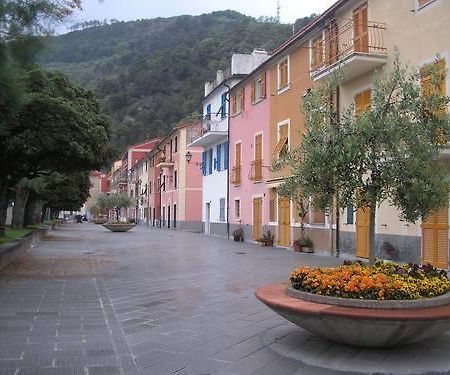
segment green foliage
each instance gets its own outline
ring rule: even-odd
[[[255,48],[262,48],[270,51],[291,35],[291,25],[260,22],[233,11],[223,11],[197,16],[184,16],[116,23],[87,29],[48,39],[48,47],[40,58],[45,66],[63,71],[84,86],[94,90],[101,99],[102,105],[111,117],[113,126],[113,144],[120,149],[148,137],[164,135],[175,124],[189,114],[200,110],[203,97],[203,85],[214,78],[216,70],[229,68],[231,55],[235,53],[249,53]]]
[[[1,237],[0,238],[0,245],[13,241],[17,239],[25,237],[25,236],[31,232],[31,230],[30,229],[26,229],[14,230],[10,228],[6,228],[5,236]]]
[[[64,211],[78,211],[83,205],[89,197],[89,190],[91,186],[88,172],[77,172],[68,174],[54,173],[46,177],[45,188],[40,190],[38,197],[45,201],[45,206],[55,212]]]
[[[121,209],[131,207],[134,203],[132,198],[125,194],[113,194],[107,195],[100,196],[97,202],[97,206],[102,212],[112,208],[116,213],[116,221],[119,222],[119,217]]]

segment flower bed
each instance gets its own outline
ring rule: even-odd
[[[308,267],[300,267],[292,272],[290,278],[291,285],[295,289],[314,294],[335,297],[372,300],[413,300],[440,296],[450,291],[450,282],[445,271],[440,271],[430,265],[419,266],[414,264],[403,265],[391,263],[377,262],[374,266],[370,267],[361,263],[347,263],[337,268],[322,268],[312,269]]]

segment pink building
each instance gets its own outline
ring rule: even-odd
[[[151,223],[155,226],[201,232],[202,228],[202,188],[201,157],[202,149],[198,147],[187,147],[192,137],[192,131],[198,127],[199,123],[181,123],[171,133],[162,140],[154,151],[149,154],[150,161],[149,182],[151,189],[149,196],[149,203],[152,212]]]
[[[229,218],[232,230],[241,227],[244,231],[244,237],[246,241],[260,238],[264,230],[268,229],[269,219],[269,206],[270,200],[266,182],[269,176],[269,167],[271,162],[269,137],[270,109],[269,105],[270,95],[270,82],[268,68],[263,64],[242,81],[232,88],[230,92],[231,108],[229,144],[230,170],[230,177]]]

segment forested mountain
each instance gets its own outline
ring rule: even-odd
[[[95,91],[112,120],[114,145],[121,150],[127,145],[152,136],[163,135],[176,123],[194,112],[200,112],[204,82],[214,78],[216,70],[229,68],[232,53],[250,53],[255,47],[270,51],[292,34],[292,25],[257,20],[233,11],[220,11],[198,16],[183,16],[126,22],[115,22],[45,39],[45,47],[39,59],[46,68],[61,70],[82,85]],[[307,17],[300,20],[294,25],[298,28],[311,19]]]

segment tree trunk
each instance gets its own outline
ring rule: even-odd
[[[36,199],[29,199],[26,209],[25,218],[25,225],[36,225],[42,223],[42,214],[44,202],[42,200]]]
[[[369,262],[372,266],[375,262],[376,239],[375,232],[375,222],[376,206],[377,208],[376,202],[375,204],[371,204],[370,209],[370,215],[369,236]]]
[[[0,182],[0,237],[4,237],[5,235],[5,231],[8,204],[8,188],[7,184]]]
[[[25,214],[25,210],[30,192],[30,190],[25,187],[18,184],[15,189],[16,194],[14,207],[12,221],[12,229],[22,229],[24,225]]]

